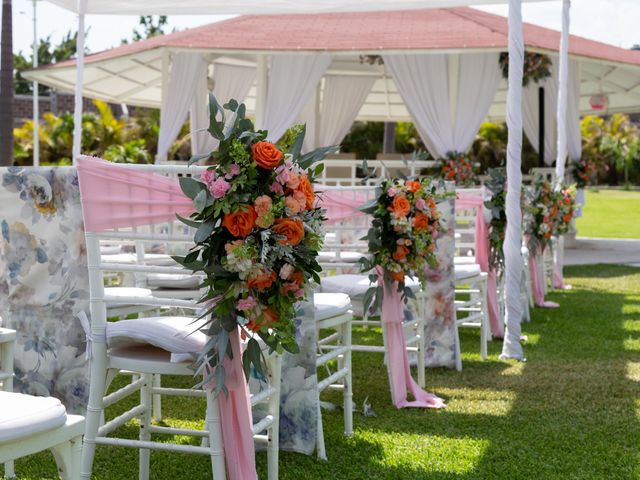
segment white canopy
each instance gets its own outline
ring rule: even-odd
[[[152,0],[49,0],[50,2],[77,13],[96,14],[155,15],[202,14],[252,14],[305,13],[372,11],[436,8],[475,5],[500,4],[508,3],[504,0],[268,0]],[[537,2],[550,0],[521,0],[525,2]]]

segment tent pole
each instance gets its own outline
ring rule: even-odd
[[[570,15],[570,0],[563,0],[562,11],[562,27],[560,44],[559,63],[559,82],[558,91],[557,120],[558,136],[557,141],[556,176],[556,180],[561,183],[564,179],[565,173],[565,166],[567,155],[567,124],[568,82],[568,49],[569,37]]]
[[[539,131],[538,154],[538,167],[543,168],[545,167],[545,91],[543,86],[540,86],[538,90],[539,123]]]
[[[264,128],[266,106],[267,84],[267,56],[263,54],[256,54],[256,96],[255,119],[255,128],[260,129]]]
[[[33,85],[33,166],[39,166],[40,162],[39,145],[39,91],[38,82],[34,80]],[[36,0],[33,0],[33,60],[33,66],[35,69],[38,65],[38,52],[37,29],[37,8]]]
[[[311,147],[313,149],[320,147],[321,123],[321,97],[322,85],[323,79],[321,78],[316,88],[314,102],[314,124],[313,139],[313,143]]]
[[[522,0],[509,0],[509,13],[508,17],[509,33],[508,37],[509,65],[507,103],[508,144],[507,149],[507,192],[506,205],[507,229],[504,244],[505,266],[506,328],[501,358],[524,360],[524,354],[520,340],[523,307],[520,298],[520,289],[523,270],[523,261],[521,252],[522,238],[521,224],[522,220],[520,201],[522,182],[521,163],[522,141],[522,85],[524,50],[522,22]]]
[[[76,82],[74,104],[74,128],[72,156],[74,165],[81,152],[82,128],[83,98],[83,80],[85,41],[85,16],[87,0],[78,0],[78,29],[76,51],[77,58],[76,61]]]
[[[161,91],[160,120],[162,124],[162,112],[166,107],[168,94],[169,76],[170,54],[169,50],[165,48],[162,52],[161,63]],[[161,159],[159,149],[156,153],[155,164],[165,163],[168,159],[165,153]]]

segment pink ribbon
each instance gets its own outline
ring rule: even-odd
[[[329,190],[322,192],[318,192],[316,199],[316,206],[326,210],[327,223],[336,223],[340,221],[365,215],[359,209],[367,200],[365,195],[347,191]]]
[[[456,209],[463,209],[474,208],[476,212],[475,225],[475,255],[476,261],[480,267],[481,271],[488,273],[487,284],[487,299],[488,313],[491,326],[492,336],[496,338],[504,338],[504,323],[502,320],[499,307],[497,291],[497,279],[496,272],[489,268],[489,259],[490,251],[488,226],[484,217],[484,202],[481,196],[464,193],[459,193],[456,202]]]
[[[85,230],[89,232],[98,232],[111,229],[162,223],[173,220],[176,214],[189,215],[194,211],[192,201],[183,194],[178,183],[173,179],[148,172],[126,168],[93,157],[79,157],[77,166]],[[224,358],[226,385],[229,392],[228,397],[223,394],[219,395],[218,402],[221,421],[224,452],[230,480],[257,480],[255,465],[255,449],[253,441],[253,428],[251,407],[248,387],[244,377],[241,360],[242,355],[238,330],[230,333],[230,341],[234,359]]]
[[[558,308],[559,304],[549,301],[545,301],[544,294],[544,286],[542,277],[538,265],[538,257],[537,252],[531,252],[529,259],[528,264],[532,287],[532,290],[535,304],[540,307],[545,308]]]
[[[382,300],[381,318],[386,328],[386,349],[393,400],[396,408],[414,407],[425,408],[442,408],[446,406],[443,400],[435,395],[424,391],[419,386],[412,378],[406,348],[406,342],[403,329],[403,301],[397,289],[399,283],[394,281],[391,286],[391,291],[384,287],[384,296]],[[384,285],[382,267],[376,267],[379,285]],[[415,400],[411,401],[407,400],[407,390],[411,393]]]

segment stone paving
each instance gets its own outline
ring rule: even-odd
[[[579,265],[603,263],[618,264],[622,264],[640,267],[640,239],[616,239],[594,238],[578,237],[572,242],[568,242],[565,249],[564,260],[564,265]]]

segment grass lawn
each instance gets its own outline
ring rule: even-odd
[[[616,238],[633,238],[640,239],[640,191],[604,190],[586,190],[586,205],[583,211],[583,216],[577,219],[578,236],[589,237]]]
[[[281,453],[280,479],[444,480],[511,479],[632,479],[640,476],[640,268],[603,266],[566,267],[566,277],[575,289],[548,296],[562,305],[558,310],[535,309],[531,323],[525,325],[527,363],[499,362],[500,342],[492,342],[488,362],[479,360],[479,333],[474,330],[463,330],[464,372],[441,369],[427,370],[428,388],[447,399],[448,408],[438,411],[417,409],[397,410],[392,407],[381,354],[354,354],[354,398],[360,406],[367,395],[378,416],[372,417],[354,416],[355,436],[346,439],[341,433],[342,422],[339,410],[324,413],[328,462],[298,454]],[[211,479],[209,457],[153,452],[151,479]],[[137,453],[129,448],[98,447],[94,471],[97,480],[137,479]],[[162,405],[169,424],[199,426],[203,403],[167,397]],[[41,454],[16,462],[20,479],[55,478],[55,466],[49,454]],[[266,478],[266,454],[258,454],[259,478]],[[379,333],[357,331],[358,341],[379,339]],[[134,425],[121,428],[120,434],[136,437],[137,431]],[[340,397],[333,391],[324,397],[337,403]]]

